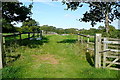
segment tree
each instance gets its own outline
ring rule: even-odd
[[[11,23],[11,22],[15,21],[18,22],[22,22],[26,20],[30,19],[32,12],[31,14],[32,4],[29,5],[29,7],[23,5],[23,3],[9,2],[3,2],[2,5],[2,18],[6,20],[6,21]]]
[[[104,30],[105,29],[104,26],[99,26],[98,29],[100,30]]]
[[[70,34],[70,33],[73,34],[77,34],[77,29],[73,28],[68,28],[70,29],[65,29],[65,33]]]
[[[11,26],[13,26],[12,23],[13,22],[22,22],[26,20],[29,20],[31,16],[32,12],[31,13],[32,5],[33,4],[28,5],[30,6],[28,7],[24,5],[22,4],[24,3],[10,2],[2,2],[2,20],[3,26],[2,24],[3,32],[8,28],[6,28],[6,24],[12,25],[10,26],[7,27],[11,28]]]
[[[44,25],[40,27],[40,29],[46,31],[46,35],[48,32],[49,31],[55,32],[56,28],[56,27],[45,25]]]
[[[38,22],[33,19],[29,19],[31,20],[27,20],[22,23],[22,26],[30,26],[28,27],[33,26],[38,26],[40,24]]]
[[[120,7],[120,3],[116,2],[101,2],[102,1],[100,0],[100,2],[85,2],[88,4],[89,4],[90,11],[89,12],[87,11],[83,14],[83,18],[79,19],[79,21],[90,22],[91,22],[92,27],[93,26],[97,23],[95,22],[104,22],[105,23],[105,27],[107,34],[109,31],[109,22],[110,24],[113,20],[118,19],[120,19],[120,13],[117,8]],[[68,9],[75,10],[79,8],[77,7],[81,7],[84,5],[80,2],[72,2],[62,1],[64,2],[62,3],[67,5],[67,11]]]
[[[8,32],[14,32],[15,30],[14,26],[6,21],[6,20],[3,19],[2,22],[2,29],[3,31],[1,32],[8,33],[6,32],[10,33]]]
[[[31,20],[27,20],[23,22],[21,28],[22,26],[22,31],[25,32],[39,32],[40,31],[40,27],[39,26],[38,27],[39,23],[33,19],[29,19]]]
[[[55,32],[59,34],[64,34],[65,32],[66,31],[62,28],[56,28]]]

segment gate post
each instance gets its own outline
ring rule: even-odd
[[[94,49],[95,53],[95,66],[96,68],[100,68],[101,66],[101,54],[99,53],[101,50],[101,34],[95,34],[95,51]]]
[[[0,33],[0,69],[4,68],[3,67],[2,62],[2,33]]]
[[[106,66],[106,57],[107,53],[106,55],[107,52],[104,52],[103,54],[103,68],[107,67]],[[105,51],[107,48],[107,44],[105,43],[103,43],[103,51]],[[104,41],[107,41],[107,38],[104,38]]]

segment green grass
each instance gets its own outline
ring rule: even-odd
[[[16,50],[11,53],[14,54],[19,54],[21,55],[20,58],[19,58],[13,62],[9,63],[7,66],[2,69],[3,71],[3,78],[118,78],[118,77],[120,78],[118,75],[118,71],[111,70],[107,69],[97,69],[91,64],[94,64],[93,61],[91,54],[87,53],[86,52],[85,46],[83,43],[83,45],[77,42],[77,36],[73,35],[68,35],[64,36],[58,35],[46,35],[42,41],[31,41],[25,40],[20,44],[18,48],[14,49]],[[45,58],[47,59],[48,57],[48,60],[44,60]],[[53,63],[56,62],[55,64]],[[49,56],[46,56],[47,55]]]

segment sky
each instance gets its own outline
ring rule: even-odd
[[[62,5],[62,2],[58,1],[60,2],[51,2],[47,1],[49,2],[46,1],[46,2],[42,0],[38,1],[34,1],[32,11],[33,15],[32,13],[32,18],[39,22],[40,26],[45,25],[53,26],[59,28],[65,28],[63,29],[70,28],[87,29],[92,28],[92,25],[91,27],[90,22],[86,22],[88,23],[78,21],[78,19],[82,18],[84,13],[87,11],[89,11],[89,8],[87,4],[83,4],[85,5],[81,8],[79,8],[75,11],[68,10],[64,10],[66,7],[66,5]],[[114,26],[117,28],[118,28],[118,20],[115,20],[115,21],[110,24]],[[104,23],[97,23],[94,28],[98,28],[100,25],[104,26]],[[23,3],[26,5],[29,5],[31,2],[24,1]],[[21,24],[16,25],[19,26],[21,26]]]

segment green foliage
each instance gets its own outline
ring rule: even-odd
[[[10,32],[14,32],[15,31],[15,27],[4,19],[2,21],[2,32],[4,32],[5,34],[5,32],[9,33]]]
[[[54,32],[55,32],[56,28],[56,27],[45,25],[44,25],[40,27],[40,29],[46,31],[46,34],[49,32],[47,31],[51,32],[49,31]]]
[[[101,0],[97,1],[99,2],[88,2],[90,1],[86,2],[89,6],[90,10],[85,12],[83,15],[83,18],[79,19],[79,21],[90,22],[91,22],[92,27],[93,26],[97,23],[95,22],[105,22],[105,25],[106,29],[105,27],[107,34],[109,30],[109,23],[113,22],[113,20],[118,19],[120,19],[120,12],[118,10],[119,5],[120,6],[119,2],[101,2]],[[83,6],[83,3],[79,2],[70,2],[63,0],[63,4],[66,4],[67,6],[67,11],[69,9],[74,10],[78,9],[78,8]]]
[[[30,19],[32,12],[31,14],[32,5],[31,3],[28,7],[24,5],[22,4],[24,3],[12,2],[3,2],[2,5],[2,28],[3,32],[16,32],[16,28],[13,26],[12,22],[22,22],[26,20]],[[20,29],[18,31],[18,29],[17,27],[18,32]]]
[[[65,30],[61,28],[56,28],[55,32],[59,34],[65,34]]]
[[[22,23],[22,27],[25,26],[30,26],[28,27],[33,26],[38,26],[40,24],[38,22],[33,19],[29,19],[31,20],[27,20]]]
[[[23,4],[23,3],[9,2],[3,2],[2,5],[2,15],[3,19],[4,19],[8,22],[13,22],[14,21],[18,22],[22,22],[26,20],[26,19],[30,19],[30,16],[32,13],[31,14],[32,4],[28,5],[30,6],[28,7],[24,5]]]
[[[22,28],[22,32],[30,32],[30,28],[27,26],[23,26]]]
[[[73,28],[70,28],[66,29],[53,27],[53,26],[44,25],[40,27],[40,29],[46,31],[46,33],[51,32],[55,32],[59,34],[76,34],[77,33],[77,29]]]
[[[38,27],[39,23],[33,19],[29,20],[27,20],[23,22],[22,27],[21,25],[22,32],[39,32],[40,31],[40,27],[39,26]]]
[[[119,35],[120,31],[120,30],[116,29],[115,28],[114,26],[110,25],[109,28],[109,32],[107,34],[105,31],[105,27],[103,26],[99,26],[98,29],[92,28],[91,28],[88,30],[83,29],[79,31],[81,34],[94,35],[96,34],[94,33],[101,33],[103,35],[101,36],[107,37],[116,38],[120,38],[120,33]]]
[[[77,34],[77,29],[73,28],[68,28],[70,29],[65,29],[65,33],[67,34],[71,34],[69,33],[73,34]]]

